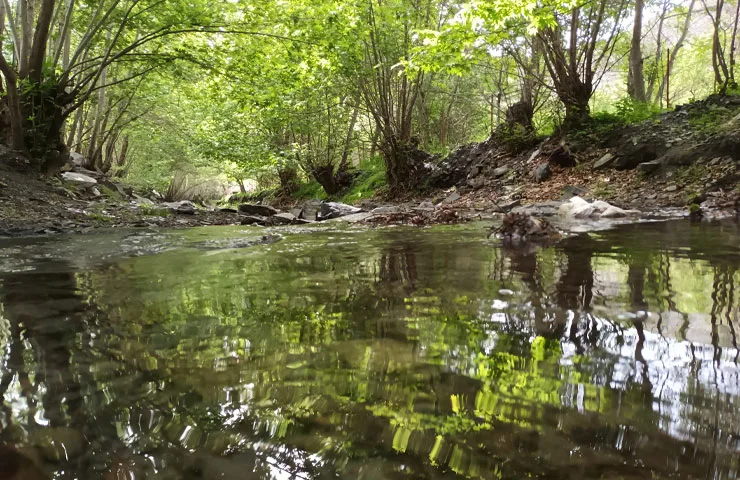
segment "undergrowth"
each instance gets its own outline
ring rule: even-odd
[[[385,165],[381,157],[377,156],[362,163],[358,170],[358,174],[349,188],[332,197],[328,196],[319,183],[312,179],[300,185],[296,191],[292,194],[292,198],[299,200],[315,199],[322,200],[328,199],[338,201],[344,203],[354,203],[374,196],[387,187]]]

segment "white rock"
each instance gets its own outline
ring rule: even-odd
[[[558,214],[563,217],[583,219],[587,218],[604,219],[624,218],[630,216],[639,216],[641,212],[633,210],[625,210],[612,205],[607,202],[599,200],[590,203],[583,199],[577,196],[570,199],[559,207]]]
[[[86,160],[85,156],[80,153],[76,152],[70,152],[69,156],[71,161],[73,165],[80,167],[86,164]]]
[[[98,183],[96,179],[86,175],[80,173],[74,172],[64,172],[61,176],[64,181],[76,184],[79,186],[84,188],[93,186]]]

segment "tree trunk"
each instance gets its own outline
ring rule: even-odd
[[[681,35],[671,51],[671,52],[667,59],[667,65],[666,72],[672,72],[674,67],[675,62],[680,49],[682,48],[688,35],[691,24],[692,15],[696,0],[691,0],[688,8],[686,17],[681,31]],[[658,91],[655,97],[655,103],[662,102],[667,80],[667,76],[663,75]]]
[[[46,57],[46,52],[50,29],[53,18],[55,0],[43,0],[37,21],[32,45],[30,54],[28,78],[34,83],[39,84],[41,83],[43,64]]]
[[[628,90],[629,97],[638,102],[646,103],[645,85],[643,69],[643,62],[641,46],[642,36],[642,21],[644,5],[644,0],[635,0],[635,8],[634,23],[630,53],[629,58]]]
[[[128,135],[124,135],[122,142],[121,150],[117,159],[116,164],[119,168],[125,166],[127,159],[127,155],[129,144],[129,139]],[[242,184],[243,187],[243,181]]]
[[[349,157],[351,150],[351,146],[352,140],[354,136],[354,130],[359,114],[359,98],[353,111],[350,123],[348,128],[341,160],[337,171],[346,171],[348,168],[348,163]]]

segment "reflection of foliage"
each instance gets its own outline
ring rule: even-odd
[[[657,391],[644,391],[643,373],[664,375],[672,388],[703,401],[717,388],[704,382],[711,375],[682,375],[690,361],[696,372],[713,369],[711,355],[680,358],[678,368],[666,368],[658,360],[671,349],[689,352],[689,344],[674,341],[690,334],[645,319],[645,332],[662,329],[663,336],[648,336],[641,347],[648,370],[634,369],[637,341],[631,314],[634,289],[653,311],[674,313],[677,308],[710,325],[710,313],[726,321],[732,282],[740,280],[731,255],[722,257],[726,269],[713,268],[712,249],[722,253],[727,237],[718,234],[705,257],[686,258],[680,245],[667,245],[662,230],[655,238],[627,229],[593,235],[588,242],[531,252],[501,251],[479,241],[468,228],[430,231],[324,231],[290,235],[281,243],[247,249],[200,250],[210,239],[208,230],[177,233],[181,248],[155,255],[117,260],[82,272],[54,291],[57,298],[73,298],[65,314],[73,320],[61,341],[70,358],[64,378],[74,379],[84,398],[84,417],[65,404],[58,419],[106,440],[100,451],[126,449],[159,457],[192,450],[218,455],[254,450],[295,470],[323,465],[352,477],[354,469],[377,462],[390,472],[404,464],[404,475],[429,476],[438,470],[472,478],[519,478],[554,474],[573,448],[624,456],[611,442],[621,428],[658,441],[629,452],[631,458],[649,465],[683,448],[674,438],[700,421],[715,421],[689,400],[677,404]],[[24,387],[12,383],[14,418],[30,416],[35,401],[44,416],[63,395],[46,393],[54,377],[40,377],[38,391],[28,391],[29,402],[18,395]],[[590,266],[593,291],[568,294],[593,297],[591,304],[559,303],[557,294],[579,263]],[[31,372],[60,371],[37,332],[28,344],[22,367]],[[16,323],[20,304],[12,298],[4,298],[7,320]],[[566,318],[561,338],[541,326]],[[32,274],[16,276],[16,292],[37,281]],[[538,463],[540,444],[555,450],[548,464]],[[668,418],[655,412],[653,406],[681,409],[682,414]],[[722,411],[723,422],[733,422],[737,413]],[[704,232],[696,232],[682,241],[697,242]],[[730,379],[721,387],[737,396]],[[244,231],[232,234],[243,243]]]

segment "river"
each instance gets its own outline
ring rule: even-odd
[[[620,226],[611,230],[571,236],[549,248],[503,248],[486,237],[486,226],[369,229],[337,226],[313,229],[274,229],[284,237],[277,243],[250,245],[263,231],[245,227],[207,228],[173,231],[132,231],[0,241],[0,395],[0,442],[19,447],[58,479],[519,479],[736,479],[740,474],[740,226],[736,223],[693,224],[683,221]]]

